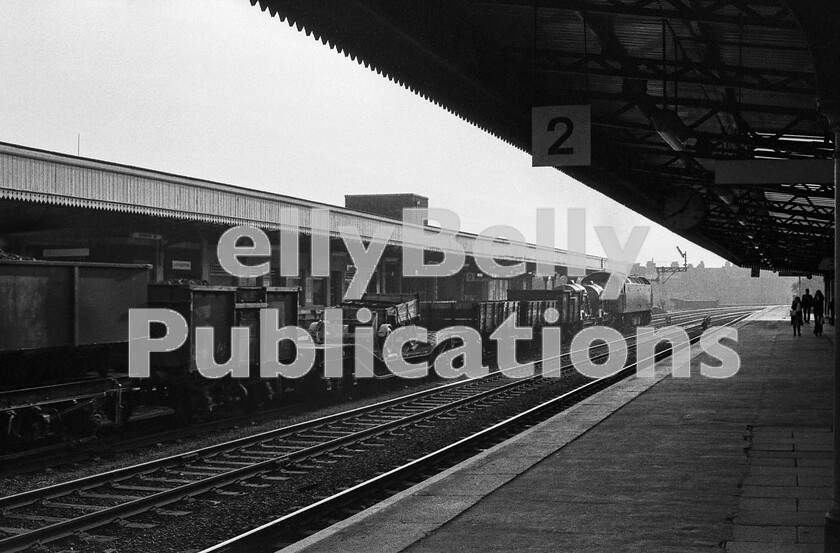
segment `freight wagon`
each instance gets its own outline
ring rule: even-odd
[[[357,356],[362,369],[372,374],[374,379],[390,378],[394,375],[387,370],[386,365],[390,358],[397,354],[393,351],[390,357],[384,348],[385,342],[392,332],[402,327],[418,325],[424,326],[421,314],[421,303],[417,294],[365,294],[362,299],[345,301],[334,308],[341,310],[341,336],[332,341],[325,336],[325,323],[322,319],[311,324],[308,330],[317,351],[314,369],[308,379],[308,383],[297,383],[307,385],[311,390],[313,382],[319,391],[332,391],[356,384]],[[434,348],[433,343],[407,342],[399,354],[406,362],[413,363],[428,358]],[[340,359],[342,376],[337,376],[337,370],[330,368],[328,378],[325,364],[333,358]],[[340,350],[331,356],[328,350]],[[360,355],[356,355],[357,348],[361,348]],[[362,313],[367,316],[360,319]]]
[[[576,283],[561,284],[552,290],[508,290],[508,299],[521,302],[520,316],[518,322],[519,326],[530,326],[538,330],[545,326],[560,326],[564,343],[569,343],[571,338],[585,326],[595,324],[595,316],[597,312],[589,295],[586,288]],[[552,321],[546,320],[545,315],[548,309],[556,310],[556,319]]]
[[[442,329],[459,326],[474,329],[482,338],[482,357],[496,356],[496,344],[491,338],[494,331],[509,317],[514,316],[517,326],[534,328],[532,347],[539,343],[541,329],[546,326],[561,327],[563,342],[568,344],[575,335],[587,325],[609,325],[623,331],[651,322],[652,288],[649,281],[642,277],[629,276],[625,279],[618,300],[605,300],[602,296],[610,273],[602,272],[592,274],[578,283],[563,284],[552,290],[508,290],[508,300],[494,301],[419,301],[416,296],[397,296],[365,295],[363,299],[341,304],[343,316],[343,336],[337,345],[326,344],[323,335],[323,321],[310,326],[310,333],[321,352],[317,371],[323,372],[324,352],[331,347],[340,349],[344,376],[340,380],[346,382],[352,377],[354,352],[358,345],[353,333],[361,326],[372,326],[378,338],[371,345],[376,373],[383,376],[387,374],[383,349],[384,340],[395,327],[410,325],[420,325],[428,331],[428,340],[423,343],[410,343],[402,353],[406,361],[418,363],[425,359],[430,366],[441,352],[463,345],[457,337],[441,341],[437,335]],[[373,314],[370,321],[360,324],[356,315],[360,308],[366,308]],[[411,315],[401,318],[393,316],[404,310]],[[519,343],[523,350],[528,348],[529,344]]]
[[[5,390],[61,382],[93,372],[103,376],[115,370],[125,369],[125,346],[128,333],[128,313],[130,309],[144,307],[151,268],[146,265],[113,264],[2,260],[0,264],[0,377],[0,390]]]
[[[215,287],[184,282],[150,284],[150,266],[142,265],[4,260],[0,261],[0,445],[15,445],[52,437],[77,437],[104,427],[122,425],[140,405],[163,405],[173,408],[182,420],[198,419],[214,405],[237,400],[249,408],[284,391],[283,382],[258,379],[255,370],[249,378],[208,380],[196,373],[194,327],[207,325],[214,329],[213,357],[220,364],[229,359],[231,326],[251,328],[249,348],[254,369],[259,361],[259,310],[266,307],[278,309],[280,326],[297,325],[298,288],[270,287]],[[134,380],[128,376],[128,310],[149,307],[163,307],[175,310],[190,323],[190,335],[182,348],[166,354],[153,354],[151,378]],[[294,356],[294,345],[282,341],[277,356],[281,362]]]
[[[151,379],[141,381],[140,391],[144,399],[132,403],[152,403],[148,392],[166,389],[176,395],[168,403],[174,405],[180,418],[189,421],[202,418],[216,405],[242,401],[248,409],[252,409],[284,392],[284,383],[279,379],[266,380],[259,377],[260,341],[260,309],[277,309],[279,326],[297,326],[298,287],[251,287],[213,286],[191,282],[178,283],[154,283],[148,285],[148,307],[169,309],[178,313],[187,321],[190,331],[184,344],[173,351],[151,354]],[[216,363],[225,363],[231,356],[231,327],[247,328],[249,332],[248,355],[250,369],[248,378],[233,378],[229,376],[217,380],[203,378],[198,372],[195,328],[213,328],[212,356]],[[294,345],[287,340],[279,344],[278,361],[286,363],[295,357]]]
[[[0,264],[0,445],[31,441],[60,434],[76,432],[86,434],[103,426],[123,422],[121,404],[127,366],[128,311],[145,306],[151,267],[143,265],[4,260]]]

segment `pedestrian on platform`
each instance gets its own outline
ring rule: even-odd
[[[801,301],[804,320],[804,324],[809,324],[810,320],[810,316],[813,305],[813,297],[810,293],[809,289],[806,287],[805,293],[802,297]]]
[[[802,316],[802,306],[800,298],[796,296],[793,301],[790,311],[791,321],[792,327],[793,325],[794,336],[801,336]]]
[[[817,336],[821,336],[823,332],[825,298],[821,290],[817,290],[814,295],[813,302],[814,328],[813,332]]]

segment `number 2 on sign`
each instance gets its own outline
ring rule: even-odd
[[[548,155],[572,155],[575,150],[571,147],[561,147],[569,138],[573,133],[574,129],[574,125],[571,119],[563,116],[559,116],[551,119],[548,124],[547,130],[550,132],[554,132],[557,126],[561,124],[565,126],[565,129],[561,135],[556,141],[552,143],[548,150]]]

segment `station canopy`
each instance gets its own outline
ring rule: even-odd
[[[533,106],[591,105],[591,166],[562,168],[565,173],[740,266],[821,273],[833,257],[834,193],[830,162],[834,146],[830,125],[823,115],[840,101],[840,2],[829,0],[417,0],[249,0],[280,19],[522,150],[531,150],[531,115]],[[732,161],[809,160],[813,170],[775,171],[765,163],[752,179],[751,166]],[[681,218],[682,204],[703,199],[697,220]],[[734,178],[721,178],[722,165]]]

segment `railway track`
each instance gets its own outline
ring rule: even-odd
[[[508,401],[547,380],[538,376],[512,381],[495,372],[485,378],[460,381],[368,406],[209,447],[0,499],[0,551],[18,551],[40,543],[46,543],[155,509],[161,509],[178,501],[234,484],[246,487],[264,487],[274,481],[286,480],[314,465],[335,463],[337,459],[353,455],[357,448],[377,446],[377,438],[387,437],[412,426],[422,426],[455,410]],[[689,317],[684,326],[697,325],[704,317]],[[746,316],[751,311],[729,314],[729,318]]]
[[[284,540],[283,536],[298,534],[304,536],[328,525],[318,521],[341,519],[335,512],[345,511],[347,516],[358,510],[352,506],[371,502],[371,498],[382,499],[418,481],[418,475],[430,476],[468,456],[483,450],[540,422],[625,378],[634,372],[637,360],[611,376],[591,381],[570,391],[431,453],[289,514],[204,550],[199,553],[235,553],[240,551],[259,552],[273,552],[298,540]],[[733,325],[748,317],[753,311],[731,316],[723,326]],[[692,339],[692,343],[699,340],[698,336]],[[385,495],[381,490],[389,490]]]
[[[689,321],[699,319],[705,316],[714,316],[722,314],[734,312],[739,310],[748,311],[756,311],[762,309],[762,307],[752,306],[724,306],[726,307],[707,308],[688,310],[675,311],[653,315],[651,319],[651,325],[658,326],[665,324],[678,324],[682,321]],[[668,323],[669,319],[672,323]]]
[[[0,456],[0,478],[26,472],[32,472],[71,463],[76,463],[96,457],[112,456],[119,452],[154,446],[161,443],[182,441],[186,439],[214,433],[242,425],[270,421],[305,407],[304,403],[291,403],[284,406],[262,410],[255,413],[238,414],[188,426],[178,426],[173,415],[164,414],[141,421],[144,428],[132,428],[105,438],[91,437],[46,445]],[[152,426],[168,428],[167,430],[148,430]]]
[[[156,416],[160,424],[168,428],[165,432],[149,432],[139,428],[120,429],[104,439],[98,439],[96,435],[82,437],[53,443],[47,443],[0,454],[0,477],[25,471],[39,470],[60,465],[82,461],[89,458],[112,454],[116,452],[141,447],[154,445],[160,442],[181,440],[196,436],[205,432],[218,429],[220,425],[233,426],[250,422],[254,420],[269,420],[286,413],[291,409],[288,405],[278,408],[272,408],[254,413],[238,414],[221,418],[214,418],[210,421],[177,428],[170,428],[174,414],[164,414]],[[692,319],[700,320],[700,314],[711,315],[724,312],[733,308],[710,308],[698,310],[688,310],[653,316],[651,325],[658,326],[665,324],[691,324]],[[62,387],[85,386],[89,387],[97,382],[110,382],[114,379],[100,379],[98,380],[85,380],[61,385]],[[149,420],[127,422],[127,425],[143,427]],[[12,390],[0,394],[17,393]],[[380,377],[380,381],[385,382],[389,379]],[[4,403],[0,396],[0,404]],[[303,404],[290,407],[299,407]]]

